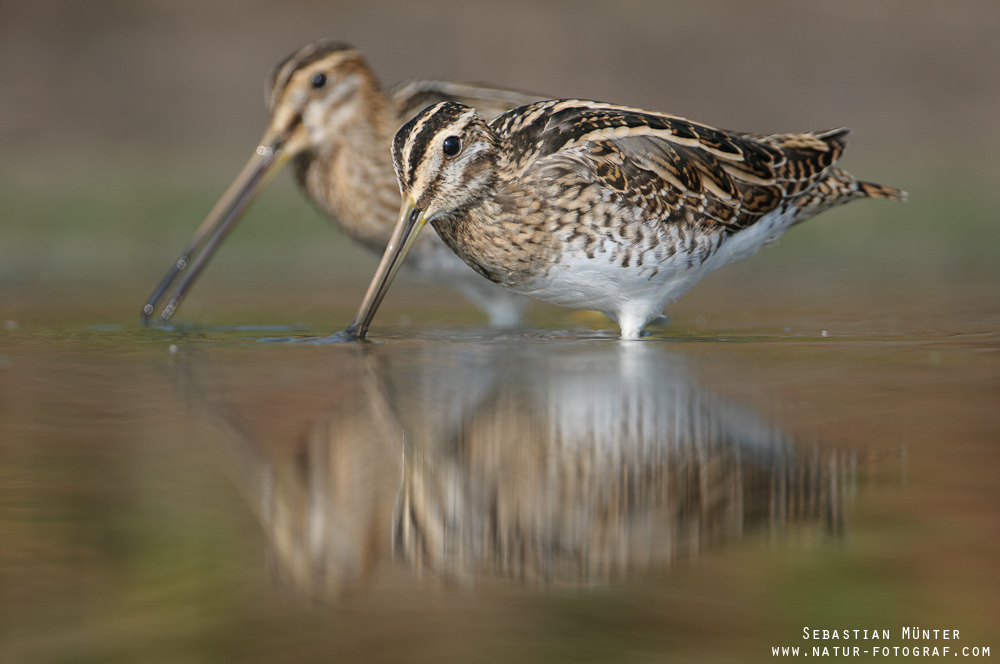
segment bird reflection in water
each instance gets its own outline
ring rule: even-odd
[[[300,376],[292,393],[276,384],[270,397],[260,380],[223,381],[220,362],[190,362],[200,375],[197,400],[223,425],[268,536],[271,562],[279,576],[311,594],[332,596],[365,580],[392,556],[425,577],[466,582],[485,577],[501,577],[536,584],[592,585],[660,569],[755,532],[777,533],[795,524],[838,532],[843,528],[845,501],[854,483],[856,458],[846,450],[797,444],[750,409],[711,394],[686,375],[683,359],[648,343],[593,344],[538,342],[478,344],[389,343],[308,359],[314,379]],[[233,385],[256,385],[256,395],[235,394]],[[281,426],[269,442],[258,432],[275,427],[275,413]],[[234,362],[224,370],[233,375],[242,369]]]

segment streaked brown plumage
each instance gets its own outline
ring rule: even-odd
[[[604,103],[578,100],[550,100],[515,109],[490,122],[462,104],[444,102],[424,110],[401,129],[394,140],[393,157],[405,202],[398,226],[416,232],[429,220],[450,248],[485,277],[513,291],[565,306],[600,310],[619,322],[624,337],[633,338],[667,305],[708,272],[751,255],[792,226],[829,208],[861,197],[903,200],[902,191],[860,181],[834,165],[846,146],[846,128],[816,133],[763,135],[724,131],[674,116]],[[392,274],[389,250],[350,332],[362,337]]]
[[[385,92],[360,52],[341,42],[322,40],[303,47],[278,64],[265,83],[265,95],[270,116],[269,127],[251,161],[209,215],[191,243],[144,307],[144,319],[152,315],[159,299],[181,273],[185,273],[160,318],[167,319],[256,194],[285,162],[292,159],[297,180],[313,204],[349,237],[371,251],[382,252],[391,234],[400,198],[390,156],[391,139],[399,127],[427,105],[448,99],[477,107],[487,118],[539,98],[471,84],[434,80],[412,80]],[[416,247],[410,265],[421,275],[456,286],[498,325],[516,324],[526,301],[478,277],[433,234],[427,234]]]

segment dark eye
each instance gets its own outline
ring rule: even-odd
[[[311,81],[313,88],[320,88],[324,86],[327,80],[326,76],[322,73],[317,73],[312,76]]]
[[[461,142],[459,138],[455,136],[449,136],[443,140],[443,151],[446,156],[455,156],[461,149]]]

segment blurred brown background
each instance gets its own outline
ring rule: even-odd
[[[859,280],[887,288],[882,304],[926,296],[926,289],[947,280],[967,295],[971,284],[996,292],[999,232],[991,194],[997,177],[1000,125],[994,120],[1000,96],[1000,6],[989,0],[901,0],[825,2],[660,2],[637,0],[594,2],[317,2],[7,1],[0,5],[0,138],[6,158],[0,168],[0,298],[23,318],[48,321],[76,310],[87,319],[131,320],[145,296],[255,145],[266,121],[261,84],[272,66],[289,52],[318,37],[342,38],[362,49],[385,85],[423,76],[476,80],[545,94],[607,100],[670,112],[727,128],[764,132],[851,127],[856,131],[843,164],[857,176],[910,190],[907,206],[863,202],[829,214],[786,236],[781,247],[715,275],[696,288],[703,306],[749,279],[756,294],[767,279],[805,291]],[[237,231],[182,311],[193,318],[286,309],[308,313],[351,308],[374,263],[330,232],[283,176]],[[100,284],[107,299],[72,291],[84,283]],[[720,300],[714,319],[737,302]],[[432,307],[433,288],[420,291]]]
[[[1000,172],[1000,4],[992,0],[478,2],[143,0],[0,0],[0,647],[0,662],[48,662],[503,661],[573,662],[758,661],[770,657],[769,646],[800,644],[801,627],[885,629],[913,625],[960,629],[963,641],[933,643],[998,647],[998,409],[997,332],[1000,328],[1000,226],[995,193]],[[605,589],[541,593],[496,583],[446,591],[393,567],[372,591],[322,609],[281,596],[265,574],[266,536],[220,448],[228,441],[211,408],[246,414],[265,443],[291,444],[365,400],[362,354],[350,348],[215,342],[252,333],[211,329],[214,325],[307,324],[290,334],[322,334],[345,327],[377,262],[330,229],[284,174],[258,199],[176,316],[207,327],[188,334],[136,330],[140,306],[255,147],[264,127],[263,81],[275,62],[319,36],[343,39],[362,49],[385,84],[426,76],[471,79],[559,96],[589,97],[663,110],[731,129],[766,132],[851,127],[856,131],[842,165],[861,178],[908,189],[908,204],[857,201],[789,231],[779,246],[709,276],[671,307],[671,335],[756,343],[652,343],[640,347],[680,356],[699,388],[757,411],[801,447],[830,443],[886,462],[850,501],[845,537],[828,540],[814,529],[744,540],[652,579],[641,575]],[[449,290],[396,280],[372,330],[412,322],[484,323],[485,318]],[[612,326],[607,321],[537,304],[530,326]],[[373,347],[395,352],[419,369],[419,342]],[[579,351],[581,372],[597,343],[545,346]]]

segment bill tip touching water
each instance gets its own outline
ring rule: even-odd
[[[570,99],[536,102],[505,113],[489,122],[467,105],[447,101],[428,107],[401,128],[393,141],[393,162],[403,199],[395,230],[347,335],[363,338],[391,282],[423,226],[430,222],[444,242],[478,273],[511,291],[563,306],[601,311],[620,324],[622,338],[638,338],[647,324],[702,277],[719,268],[751,256],[793,226],[829,208],[864,197],[906,201],[905,191],[856,179],[835,165],[847,145],[848,129],[769,135],[726,131],[670,115],[594,101]]]
[[[268,127],[246,166],[208,214],[196,234],[142,307],[141,322],[169,320],[204,269],[255,198],[286,163],[293,162],[296,181],[317,209],[354,242],[371,251],[381,252],[391,234],[400,199],[390,157],[390,144],[397,129],[423,107],[448,98],[470,104],[489,117],[540,97],[467,83],[427,79],[413,79],[385,91],[360,51],[339,41],[324,39],[306,45],[277,64],[265,83],[265,96],[269,114]],[[424,234],[411,254],[407,264],[421,276],[453,286],[487,315],[494,326],[516,326],[528,301],[483,279],[452,253],[434,234]],[[156,309],[170,291],[168,301],[157,317]]]

